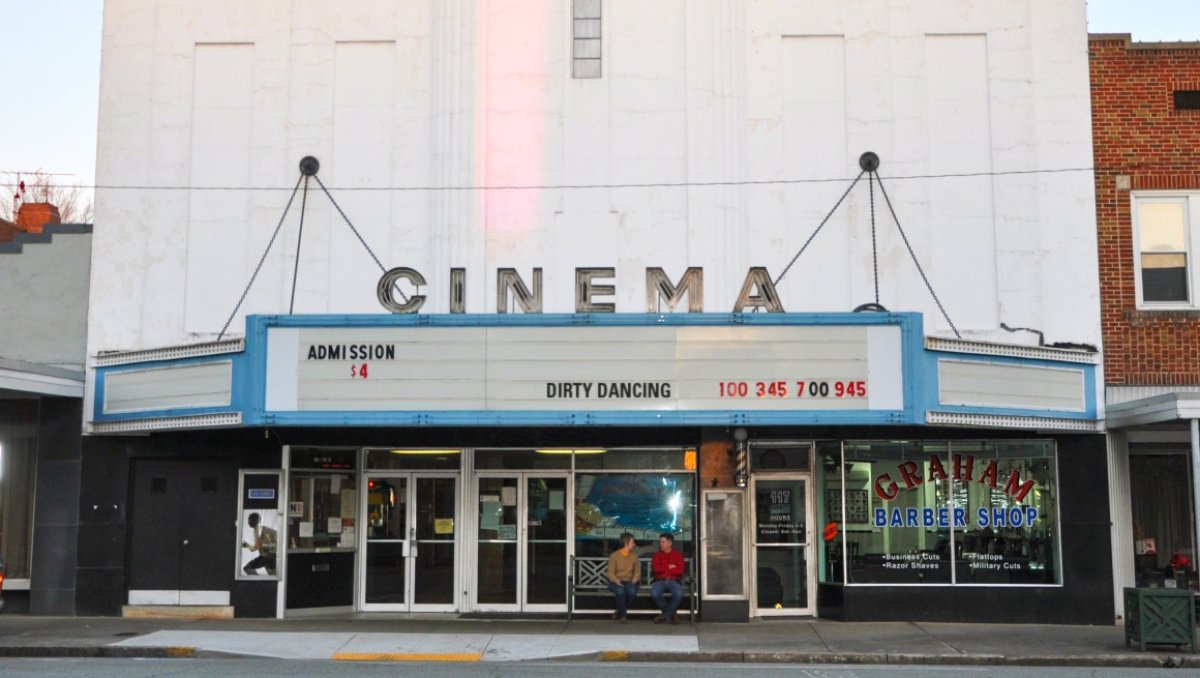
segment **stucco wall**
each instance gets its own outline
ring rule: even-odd
[[[968,337],[1031,342],[1033,334],[1006,334],[998,325],[1039,328],[1048,340],[1100,344],[1093,184],[1088,99],[1087,42],[1083,0],[809,2],[796,0],[603,0],[603,78],[571,79],[571,3],[545,0],[364,0],[356,3],[110,0],[105,7],[97,177],[101,185],[161,187],[97,191],[92,295],[89,351],[141,348],[214,338],[233,309],[275,228],[304,154],[320,158],[322,178],[385,266],[414,266],[428,279],[426,313],[448,311],[450,267],[467,268],[466,311],[496,312],[496,268],[515,267],[529,284],[535,265],[545,270],[545,312],[572,312],[575,266],[616,267],[616,311],[645,312],[645,267],[660,266],[676,281],[688,265],[705,267],[705,311],[731,311],[748,266],[766,266],[777,276],[857,173],[859,153],[872,149],[910,242],[951,318]],[[788,311],[843,311],[874,299],[869,192],[858,187],[779,286]],[[296,313],[383,312],[374,296],[380,271],[323,196],[309,192],[295,304]],[[929,333],[949,332],[875,190],[881,302],[891,310],[924,311]],[[298,228],[293,210],[241,312],[274,313],[288,311]],[[585,188],[463,190],[467,187],[565,186]],[[194,187],[258,187],[284,190],[198,190]],[[899,176],[973,175],[899,180]]]
[[[84,367],[92,234],[89,226],[46,226],[49,242],[26,243],[17,248],[12,243],[0,253],[0,357],[79,370]],[[47,240],[45,234],[38,239]]]

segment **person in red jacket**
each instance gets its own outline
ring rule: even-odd
[[[651,591],[651,597],[662,613],[654,619],[656,624],[668,621],[673,624],[677,622],[676,613],[682,601],[683,593],[681,580],[685,573],[685,563],[682,553],[673,549],[673,534],[662,533],[659,540],[660,550],[652,557],[652,566],[654,581]],[[670,601],[664,600],[664,593],[670,593]]]

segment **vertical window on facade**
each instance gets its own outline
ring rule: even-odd
[[[0,552],[8,577],[18,579],[30,578],[30,566],[36,460],[38,440],[39,402],[35,399],[22,400],[6,400],[0,411],[0,530]]]
[[[1167,198],[1161,199],[1156,198],[1136,201],[1136,213],[1141,284],[1141,301],[1147,303],[1185,303],[1189,301],[1189,256],[1186,205],[1184,200]]]
[[[573,37],[572,44],[572,74],[574,78],[600,78],[602,73],[601,64],[601,0],[572,0]]]
[[[1174,106],[1176,110],[1200,110],[1200,90],[1177,90],[1173,92],[1174,98]]]

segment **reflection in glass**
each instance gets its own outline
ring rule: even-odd
[[[349,550],[355,548],[354,536],[356,528],[356,475],[352,472],[344,473],[313,472],[292,470],[289,477],[288,550],[322,548]]]
[[[425,477],[418,476],[415,480],[416,492],[415,506],[416,518],[416,560],[414,564],[414,603],[419,604],[452,604],[454,600],[454,541],[456,526],[455,515],[457,479],[453,478]]]
[[[850,554],[848,582],[856,583],[951,583],[950,527],[953,519],[948,510],[950,486],[946,442],[894,442],[872,443],[846,443],[845,470],[846,482],[843,495],[846,513],[856,513],[855,521],[865,516],[870,522],[866,525],[848,520],[846,538]],[[864,500],[870,504],[869,514],[864,516],[860,504]]]
[[[562,604],[566,603],[567,545],[566,478],[527,478],[526,604]]]
[[[743,495],[739,492],[713,492],[705,495],[705,501],[707,538],[705,542],[707,565],[705,584],[707,595],[744,596],[743,519]]]
[[[479,603],[488,604],[517,604],[516,576],[517,546],[516,541],[507,543],[480,543],[478,547],[478,583],[477,598]]]
[[[408,538],[407,523],[407,487],[405,478],[382,478],[368,477],[367,482],[367,540],[401,540]]]
[[[697,575],[697,551],[694,528],[696,517],[694,475],[689,473],[577,473],[575,477],[575,515],[574,534],[576,559],[587,561],[587,566],[603,568],[610,554],[619,548],[618,535],[627,531],[633,534],[636,542],[635,551],[642,559],[649,560],[657,549],[660,532],[670,532],[675,536],[674,548],[683,554],[690,574]],[[608,597],[581,597],[575,601],[579,609],[612,609],[612,599]],[[654,605],[648,596],[639,596],[634,607],[649,609]]]
[[[760,544],[807,544],[806,504],[806,482],[800,479],[770,480],[757,479],[755,483],[755,543]]]
[[[833,449],[822,448],[819,460],[822,502],[819,511],[825,526],[824,581],[840,581],[843,565],[848,571],[848,583],[1056,584],[1060,582],[1056,458],[1053,440],[1015,441],[894,441],[846,442],[840,460]]]
[[[761,546],[756,549],[756,606],[761,609],[808,608],[806,546]]]
[[[585,453],[575,455],[575,469],[598,470],[622,470],[626,471],[639,470],[686,470],[686,452],[679,448],[662,449],[658,448],[619,448],[617,449],[608,449],[602,454]]]
[[[1143,201],[1138,203],[1138,226],[1143,300],[1149,302],[1185,302],[1189,301],[1188,284],[1187,225],[1184,202],[1180,200],[1167,201]]]
[[[419,542],[418,553],[415,563],[414,603],[448,605],[454,602],[454,542]]]
[[[405,558],[403,554],[403,544],[399,542],[367,543],[366,603],[405,604]]]
[[[518,545],[517,525],[518,511],[517,498],[518,478],[496,478],[480,477],[478,481],[478,539],[477,602],[487,604],[517,604],[517,567]]]
[[[974,458],[975,482],[955,483],[954,506],[965,510],[968,519],[958,539],[957,581],[961,583],[998,584],[1051,584],[1057,581],[1056,550],[1057,502],[1053,499],[1056,482],[1056,466],[1051,445],[1048,441],[1034,442],[1017,442],[953,443],[953,451],[965,458]],[[992,464],[997,469],[995,486],[990,481]]]

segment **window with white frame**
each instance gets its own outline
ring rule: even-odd
[[[1190,194],[1145,193],[1133,195],[1132,204],[1138,299],[1138,307],[1159,308],[1197,308],[1200,297],[1196,288],[1200,278],[1195,271],[1193,243],[1200,243],[1200,193]]]
[[[602,74],[601,63],[601,0],[572,0],[572,19],[573,23],[572,38],[572,77],[579,79],[600,78]]]

